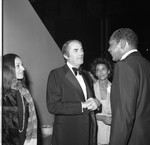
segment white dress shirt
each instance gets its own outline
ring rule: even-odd
[[[74,66],[67,62],[67,64],[70,69],[78,81],[82,89],[84,94],[85,100],[87,100],[87,95],[86,86],[84,81],[82,75],[81,76],[78,72],[77,75],[75,75],[73,70],[72,67],[74,67]]]

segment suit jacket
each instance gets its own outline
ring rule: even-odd
[[[94,145],[95,142],[96,144],[96,134],[95,136],[96,127],[95,116],[93,111],[89,111],[85,108],[82,112],[81,102],[84,102],[85,100],[83,92],[80,86],[78,81],[67,65],[65,65],[62,67],[51,71],[48,79],[47,88],[47,106],[50,113],[55,114],[55,119],[53,129],[52,144],[55,145]],[[94,97],[94,93],[92,84],[92,80],[90,80],[90,77],[87,72],[84,71],[82,75],[86,85],[87,94],[87,98],[92,97]]]
[[[137,52],[133,52],[135,53],[132,53],[123,60],[115,64],[114,74],[111,91],[111,95],[112,119],[111,136],[110,141],[110,145],[150,145],[150,63]]]

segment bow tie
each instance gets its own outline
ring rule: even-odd
[[[77,73],[79,73],[81,76],[82,74],[82,68],[81,67],[78,69],[74,67],[72,67],[72,68],[74,72],[76,77]]]

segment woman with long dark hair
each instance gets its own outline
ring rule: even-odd
[[[2,104],[2,144],[5,145],[36,145],[37,143],[37,120],[35,108],[33,100],[30,93],[25,84],[25,80],[24,73],[25,69],[22,62],[21,58],[18,55],[14,54],[7,54],[3,56],[3,73]]]

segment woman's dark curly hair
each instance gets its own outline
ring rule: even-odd
[[[110,62],[106,59],[102,57],[99,57],[95,59],[91,65],[91,72],[96,79],[97,79],[96,73],[96,69],[97,65],[102,64],[104,64],[110,72],[108,75],[108,77],[109,79],[112,75],[112,67]]]

